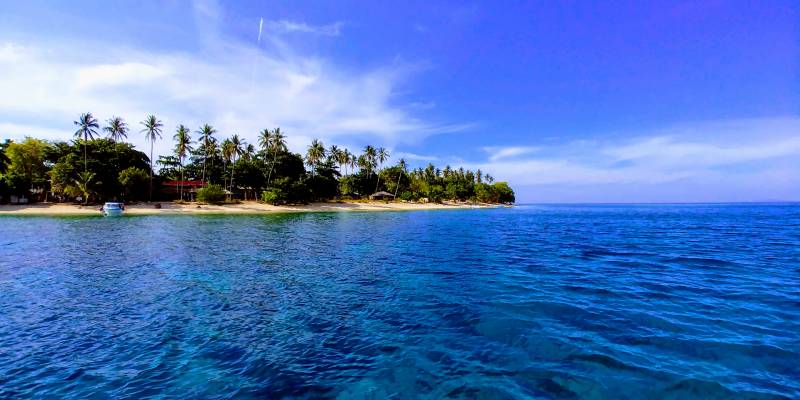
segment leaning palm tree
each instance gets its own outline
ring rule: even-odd
[[[191,141],[190,130],[182,124],[178,126],[176,133],[173,137],[176,142],[175,153],[178,158],[181,169],[181,180],[179,183],[180,199],[183,200],[184,167],[183,162],[186,156],[191,150]]]
[[[378,170],[376,186],[375,192],[379,191],[378,190],[380,179],[380,169],[383,163],[384,162],[388,159],[389,155],[388,151],[385,148],[381,147],[377,150],[375,158],[378,164]]]
[[[311,144],[308,148],[306,158],[307,164],[313,168],[312,176],[316,174],[318,165],[320,160],[325,157],[326,151],[322,142],[317,139],[314,139]]]
[[[89,139],[94,139],[94,137],[97,133],[96,129],[98,129],[99,125],[96,118],[89,112],[88,112],[81,115],[78,121],[74,121],[74,125],[79,127],[75,134],[78,139],[83,139],[84,151],[84,173],[88,172],[87,164],[87,143]]]
[[[206,167],[207,161],[209,154],[209,149],[211,145],[214,140],[213,136],[217,131],[213,127],[208,124],[204,124],[197,133],[201,134],[204,155],[203,156],[203,165],[202,180],[204,185],[206,181]]]
[[[145,134],[145,139],[151,143],[150,162],[150,178],[149,197],[149,201],[152,201],[152,191],[153,169],[153,151],[154,143],[156,140],[161,138],[162,129],[163,125],[161,121],[156,118],[156,116],[151,114],[143,121],[141,123],[144,127],[140,132]]]

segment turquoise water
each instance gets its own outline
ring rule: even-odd
[[[660,205],[656,206],[522,206],[512,209],[415,212],[312,214],[265,216],[159,216],[119,218],[0,218],[0,398],[139,398],[148,396],[184,398],[584,398],[589,399],[800,398],[800,205]]]

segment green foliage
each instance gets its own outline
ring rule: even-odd
[[[283,193],[280,189],[276,188],[271,188],[263,191],[261,197],[261,201],[270,204],[275,205],[284,204],[286,197],[285,193]]]
[[[364,198],[377,191],[385,190],[407,201],[426,199],[433,202],[474,200],[493,203],[515,201],[514,192],[505,182],[493,183],[493,179],[479,170],[475,172],[447,167],[441,170],[431,165],[409,171],[404,161],[387,166],[389,155],[385,148],[366,146],[361,154],[353,154],[348,150],[333,146],[328,149],[318,140],[311,142],[305,157],[288,151],[284,134],[279,129],[259,131],[258,148],[235,135],[228,139],[216,138],[217,131],[208,125],[199,128],[194,146],[189,128],[179,125],[173,138],[177,143],[174,153],[152,160],[153,143],[161,137],[163,124],[152,115],[142,122],[142,132],[150,143],[151,158],[124,141],[129,127],[119,116],[108,119],[103,131],[110,139],[97,138],[99,125],[92,113],[84,113],[76,122],[75,142],[51,142],[30,138],[18,143],[7,141],[0,143],[0,201],[6,201],[12,195],[30,195],[31,189],[37,192],[51,191],[60,197],[79,197],[100,201],[123,197],[127,200],[145,199],[152,184],[156,197],[161,180],[190,180],[216,183],[199,190],[197,198],[201,202],[217,203],[225,200],[225,184],[236,196],[255,197],[272,204],[293,204],[337,198]],[[157,176],[151,168],[155,163],[161,168]],[[180,192],[176,190],[162,193],[171,196]]]
[[[213,184],[202,188],[197,191],[197,201],[202,203],[217,204],[224,203],[226,196],[224,188],[220,185]]]
[[[124,191],[125,197],[124,197],[127,201],[138,200],[143,200],[147,198],[148,184],[149,175],[144,169],[135,167],[129,167],[119,173],[118,180]]]

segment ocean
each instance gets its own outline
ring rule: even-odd
[[[317,213],[251,216],[0,217],[0,398],[171,398],[512,399],[737,399],[800,398],[800,204],[714,204],[710,205],[523,205],[512,208],[407,212]]]

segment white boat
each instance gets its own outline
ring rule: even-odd
[[[114,202],[106,202],[102,208],[100,209],[104,216],[119,216],[123,215],[124,209],[124,203]]]

